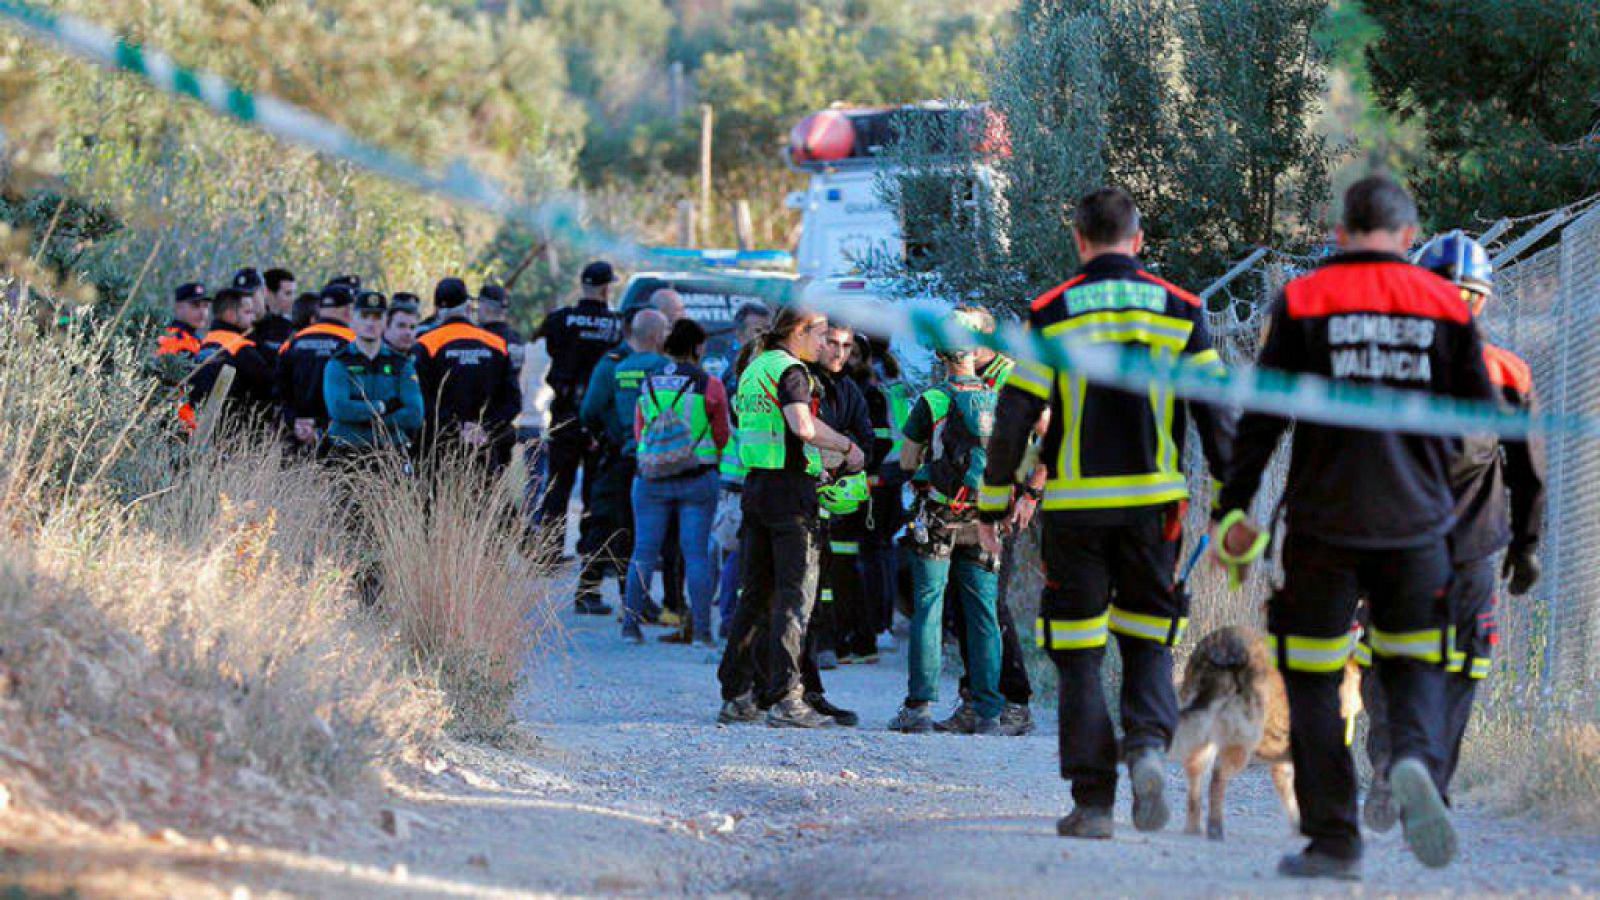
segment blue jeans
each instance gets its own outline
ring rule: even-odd
[[[635,478],[632,488],[635,536],[624,596],[626,622],[636,624],[644,607],[650,584],[658,567],[669,521],[676,521],[680,546],[684,558],[691,613],[696,638],[709,638],[711,634],[711,612],[715,583],[709,550],[710,534],[718,499],[718,475],[713,469],[700,474],[663,479]]]

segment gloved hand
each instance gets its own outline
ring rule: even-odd
[[[1509,580],[1509,592],[1514,596],[1523,596],[1529,593],[1539,580],[1542,570],[1537,554],[1532,547],[1513,548],[1507,551],[1503,562],[1501,576]]]

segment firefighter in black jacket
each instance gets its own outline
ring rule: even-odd
[[[1080,376],[1020,361],[1001,391],[980,498],[980,539],[988,553],[1000,556],[999,523],[1018,512],[1016,481],[1029,441],[1047,409],[1050,423],[1040,446],[1048,474],[1039,508],[1043,511],[1043,559],[1046,577],[1037,636],[1058,668],[1061,775],[1070,782],[1075,808],[1056,825],[1063,837],[1110,838],[1117,780],[1118,740],[1105,703],[1100,672],[1106,644],[1115,634],[1122,661],[1122,746],[1132,786],[1134,827],[1147,832],[1164,827],[1169,815],[1163,794],[1164,757],[1179,715],[1171,671],[1171,651],[1187,624],[1187,600],[1174,586],[1187,486],[1182,464],[1188,414],[1193,416],[1212,473],[1226,468],[1232,436],[1232,416],[1199,403],[1181,403],[1164,389],[1130,392],[1085,382]],[[1144,245],[1137,207],[1125,191],[1107,187],[1081,199],[1072,224],[1083,268],[1076,277],[1033,301],[1030,328],[1045,336],[1122,347],[1180,361],[1197,369],[1221,370],[1221,360],[1209,339],[1199,298],[1142,271],[1136,255]]]
[[[273,368],[259,346],[247,335],[253,322],[253,311],[248,297],[235,289],[224,289],[218,292],[212,303],[213,320],[198,355],[198,367],[190,382],[189,403],[197,410],[203,409],[222,369],[227,366],[235,372],[227,393],[224,408],[230,421],[254,427],[273,421],[274,401]]]
[[[513,375],[506,341],[474,325],[469,318],[470,293],[459,278],[444,278],[437,284],[434,297],[440,324],[419,338],[413,350],[427,412],[423,434],[424,453],[433,454],[461,450],[486,462],[489,472],[498,471],[507,464],[514,439],[513,421],[521,409],[521,393]]]
[[[1443,801],[1449,613],[1446,593],[1452,571],[1448,539],[1456,512],[1449,471],[1462,443],[1457,439],[1300,422],[1295,429],[1285,492],[1284,586],[1268,602],[1269,645],[1287,688],[1296,792],[1308,848],[1280,860],[1279,872],[1287,876],[1358,878],[1362,845],[1357,819],[1357,783],[1338,694],[1343,669],[1355,646],[1353,624],[1359,595],[1368,599],[1376,671],[1388,701],[1394,760],[1387,772],[1412,851],[1426,866],[1444,866],[1455,856],[1456,838]],[[1359,182],[1347,191],[1339,237],[1343,253],[1287,286],[1270,313],[1260,365],[1348,382],[1475,400],[1494,397],[1470,309],[1455,286],[1405,260],[1416,233],[1416,206],[1401,186],[1376,176]],[[1226,516],[1214,544],[1223,563],[1244,565],[1265,547],[1267,537],[1244,518],[1288,419],[1252,412],[1243,417],[1221,501]]]
[[[277,397],[283,420],[295,447],[303,452],[315,452],[326,432],[329,419],[324,400],[323,387],[324,369],[328,360],[355,338],[348,324],[356,293],[347,285],[330,282],[319,295],[318,319],[311,325],[299,331],[280,347],[277,364]]]
[[[1446,793],[1454,775],[1477,686],[1489,673],[1493,648],[1498,638],[1495,595],[1498,585],[1496,557],[1505,549],[1502,571],[1514,596],[1526,595],[1540,578],[1537,552],[1545,503],[1545,452],[1542,439],[1500,439],[1491,434],[1466,436],[1450,471],[1457,520],[1449,536],[1453,570],[1449,602],[1455,639],[1447,665],[1445,753],[1443,783]],[[1450,232],[1429,243],[1417,264],[1457,284],[1476,317],[1480,317],[1493,291],[1493,267],[1483,246],[1459,232]],[[1363,811],[1367,825],[1377,831],[1388,831],[1397,817],[1386,773],[1392,754],[1387,709],[1378,677],[1367,677],[1362,682],[1363,704],[1369,716],[1367,748],[1375,774]],[[1484,361],[1491,382],[1508,407],[1538,412],[1531,370],[1517,354],[1484,342]],[[1370,641],[1357,648],[1364,664],[1370,664]]]

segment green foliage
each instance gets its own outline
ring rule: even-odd
[[[1366,0],[1365,8],[1382,32],[1366,52],[1378,100],[1403,119],[1419,121],[1426,134],[1425,154],[1407,173],[1426,217],[1438,228],[1466,225],[1493,216],[1527,213],[1567,203],[1600,188],[1596,145],[1585,141],[1596,126],[1600,79],[1600,6],[1589,0],[1504,0],[1494,3],[1428,0]]]
[[[1016,35],[1000,54],[989,82],[993,103],[1007,123],[1013,153],[995,160],[931,156],[936,136],[912,133],[896,152],[903,171],[885,182],[886,199],[901,205],[911,241],[922,253],[901,270],[935,275],[943,291],[998,307],[1020,307],[1030,297],[1065,279],[1077,265],[1066,214],[1077,197],[1104,182],[1131,190],[1143,211],[1149,260],[1176,282],[1198,286],[1219,274],[1252,244],[1292,245],[1313,235],[1327,174],[1328,152],[1309,124],[1323,84],[1324,59],[1312,36],[1326,5],[1322,0],[1222,0],[1202,5],[1169,0],[1027,0],[1016,13]],[[952,206],[971,197],[967,186],[950,177],[994,169],[997,196],[970,198],[998,210],[995,216],[951,215]]]

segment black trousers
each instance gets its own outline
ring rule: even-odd
[[[598,458],[586,471],[585,509],[580,522],[578,595],[585,598],[597,598],[606,576],[618,577],[619,597],[625,588],[624,582],[633,544],[633,525],[631,491],[636,469],[635,458],[612,453]]]
[[[827,519],[822,558],[822,592],[816,618],[819,623],[825,623],[818,644],[819,649],[831,649],[840,654],[863,656],[875,654],[880,612],[875,596],[870,598],[862,567],[862,551],[867,538],[868,510],[865,506],[853,514]]]
[[[1357,782],[1338,693],[1352,640],[1358,597],[1368,597],[1375,670],[1387,709],[1392,759],[1416,758],[1425,764],[1443,792],[1447,635],[1451,565],[1443,537],[1416,548],[1374,550],[1341,547],[1291,533],[1283,544],[1284,588],[1268,602],[1268,630],[1276,646],[1277,664],[1284,677],[1290,709],[1291,750],[1302,833],[1311,839],[1311,849],[1349,859],[1361,854],[1361,840],[1357,819]]]
[[[1043,532],[1043,557],[1047,581],[1041,604],[1042,640],[1058,670],[1061,772],[1077,805],[1104,808],[1113,805],[1117,779],[1118,739],[1105,702],[1102,671],[1106,643],[1114,634],[1122,661],[1120,697],[1124,754],[1152,747],[1166,750],[1177,723],[1178,705],[1173,685],[1171,648],[1181,636],[1188,600],[1173,589],[1180,541],[1166,539],[1167,507],[1126,511],[1118,524],[1077,525],[1068,514],[1046,514]]]
[[[724,700],[733,700],[753,690],[760,705],[767,707],[803,693],[802,670],[807,654],[807,630],[816,597],[819,568],[819,527],[816,517],[798,514],[768,515],[746,503],[742,531],[742,585],[740,599],[718,673]]]
[[[565,523],[570,499],[581,467],[584,476],[583,504],[587,512],[591,483],[595,478],[600,453],[592,447],[592,441],[574,416],[553,420],[545,444],[547,470],[542,501],[536,515],[536,522],[547,527],[552,523]]]
[[[1495,557],[1455,563],[1449,590],[1451,620],[1455,631],[1454,653],[1446,665],[1449,675],[1445,691],[1445,711],[1443,781],[1446,797],[1459,763],[1460,753],[1478,686],[1487,675],[1494,645],[1498,641],[1497,598],[1498,577]],[[1369,718],[1367,751],[1377,777],[1385,778],[1393,756],[1387,702],[1377,674],[1369,668],[1362,681],[1363,703]]]
[[[871,490],[870,520],[862,544],[862,570],[867,602],[874,604],[876,629],[878,634],[890,630],[899,593],[900,570],[895,536],[903,524],[904,512],[901,503],[904,477],[885,480]]]
[[[997,613],[1001,636],[1001,662],[999,690],[1007,703],[1026,706],[1031,702],[1032,692],[1031,681],[1023,658],[1021,645],[1009,603],[997,602]],[[960,614],[959,600],[953,595],[951,588],[947,588],[943,626],[947,635],[953,633],[956,637],[963,665],[960,688],[964,698],[969,689],[966,670],[968,651],[966,628]],[[1002,571],[1002,583],[1007,575]]]

